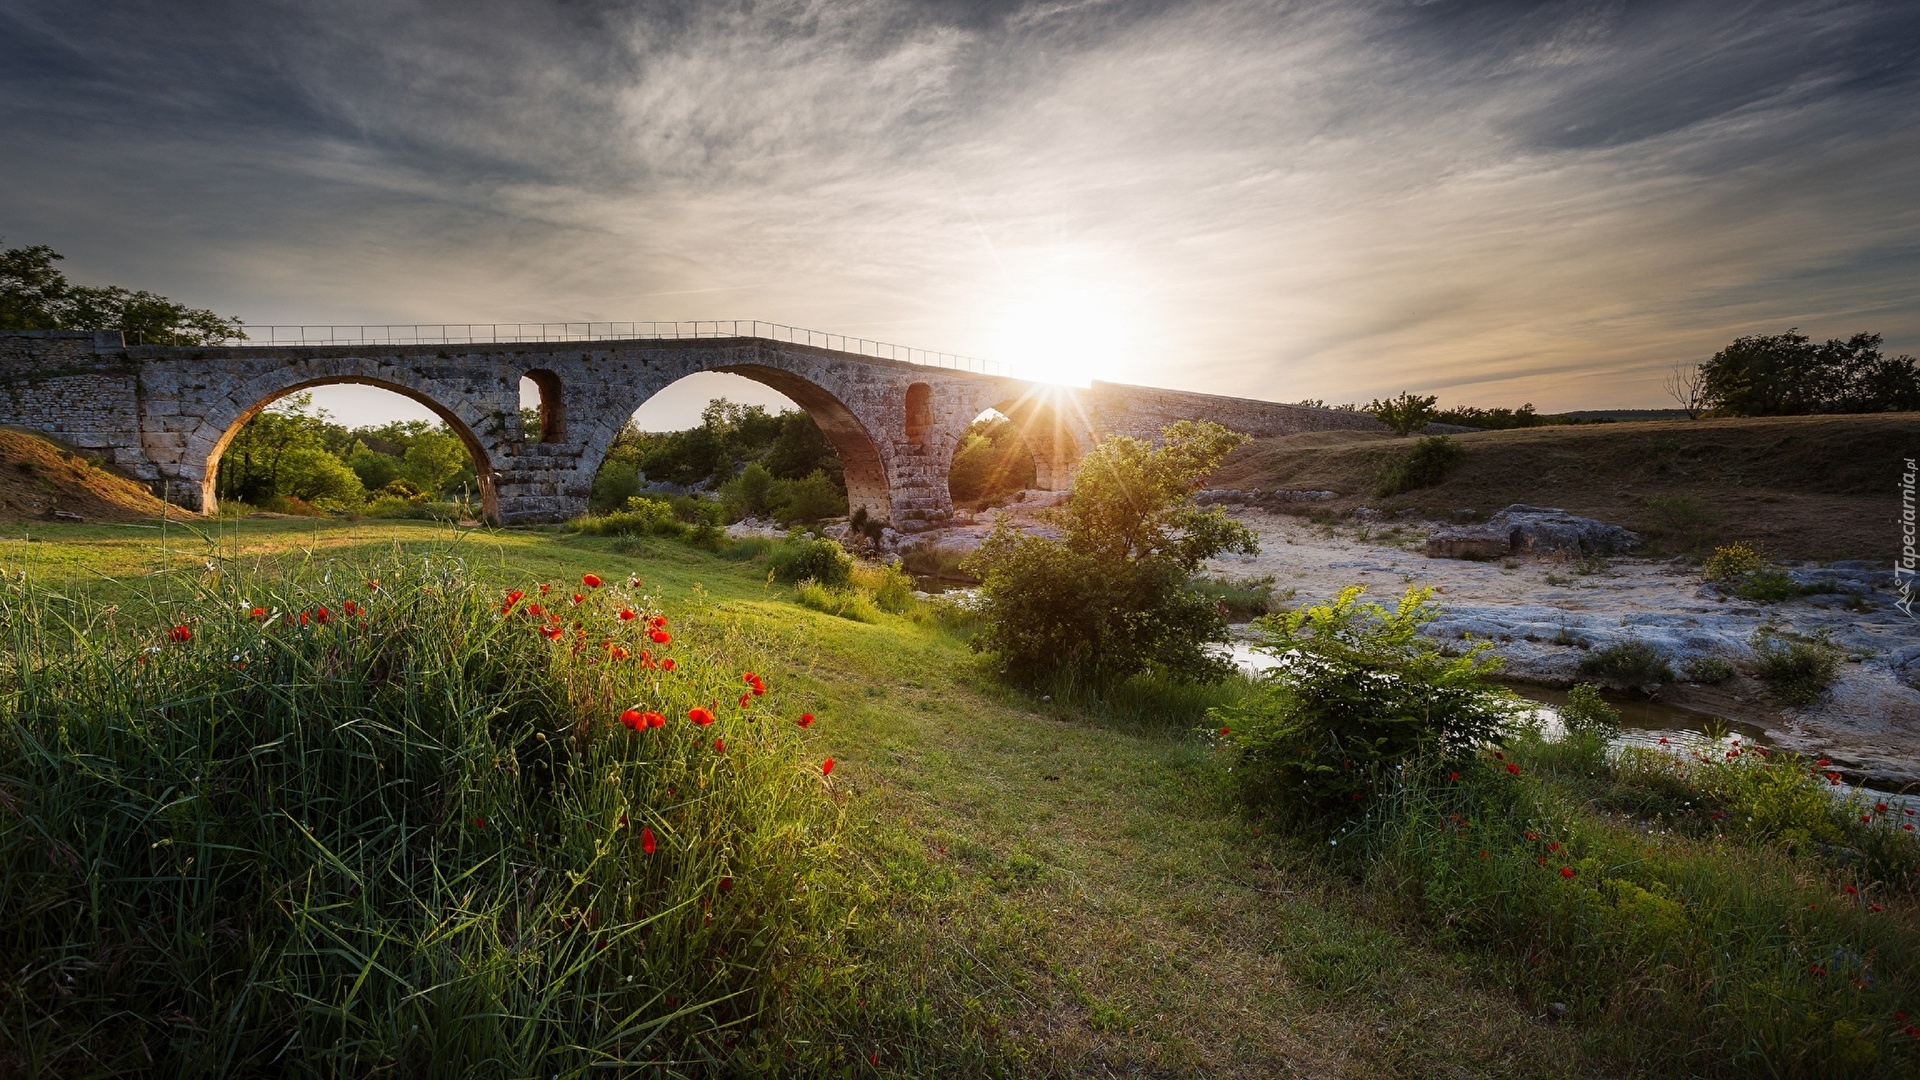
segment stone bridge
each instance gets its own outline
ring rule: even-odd
[[[594,473],[634,410],[663,388],[697,371],[725,371],[759,381],[789,397],[814,418],[843,461],[850,504],[908,533],[939,526],[952,512],[947,479],[953,455],[970,422],[991,408],[1011,418],[1034,453],[1040,488],[1066,489],[1083,454],[1103,437],[1120,434],[1150,439],[1175,419],[1206,419],[1257,436],[1336,428],[1382,429],[1366,414],[1098,382],[1087,388],[1061,388],[999,376],[908,363],[759,337],[440,345],[127,347],[118,332],[0,332],[0,423],[45,433],[146,482],[181,505],[212,512],[219,457],[244,422],[278,398],[315,386],[345,383],[378,386],[432,408],[463,441],[474,460],[486,516],[497,523],[561,520],[584,512]],[[519,415],[523,376],[540,388],[540,431],[526,434]]]

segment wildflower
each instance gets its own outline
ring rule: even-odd
[[[1494,757],[1498,760],[1504,760],[1504,753],[1500,751],[1494,751]]]
[[[367,589],[371,592],[375,592],[379,591],[381,584],[378,579],[368,579],[366,582]]]
[[[1848,885],[1844,887],[1844,891],[1849,895],[1857,895],[1858,891],[1856,887],[1852,885]]]
[[[309,624],[309,614],[303,610],[299,615],[298,620],[301,626],[305,626]]]
[[[1869,904],[1869,911],[1872,913],[1878,913],[1882,911],[1881,905],[1876,904]]]
[[[1828,759],[1819,759],[1816,764],[1821,767],[1825,767],[1831,764]]]
[[[1562,866],[1559,872],[1563,879],[1572,879],[1576,874],[1574,869],[1567,866]]]
[[[482,828],[487,826],[486,818],[477,816],[472,819],[472,823],[475,827]]]
[[[342,609],[345,614],[349,616],[358,616],[362,611],[354,601],[349,599],[343,603]]]
[[[1874,808],[1876,813],[1885,813],[1888,809],[1887,803],[1882,802],[1876,803]]]
[[[584,602],[585,596],[579,593],[574,593],[571,597],[571,601],[574,605],[578,605]]]
[[[618,614],[618,618],[622,621],[631,621],[637,617],[637,613],[630,608],[623,608]]]
[[[1810,973],[1816,977],[1820,978],[1824,978],[1827,973],[1825,969],[1818,965],[1812,965],[1809,969]]]
[[[1449,772],[1449,782],[1458,782],[1460,778],[1460,774],[1457,772]]]
[[[619,719],[622,724],[631,730],[638,730],[645,724],[645,714],[636,709],[627,709],[621,713]]]
[[[191,629],[185,625],[176,625],[168,631],[167,636],[170,641],[181,643],[190,641],[192,637]]]
[[[725,745],[723,739],[717,737],[714,741],[713,746],[716,753],[725,754]]]
[[[589,588],[597,589],[602,586],[603,580],[598,576],[591,573],[583,574],[581,579],[582,583]]]
[[[655,853],[657,845],[655,835],[651,829],[643,826],[641,837],[641,846],[644,853],[649,854]]]
[[[1508,763],[1504,766],[1508,772],[1513,775],[1520,775],[1520,770],[1518,766],[1512,763]]]
[[[657,644],[665,645],[671,642],[671,636],[667,631],[655,629],[649,633],[650,640]]]
[[[1552,842],[1548,844],[1548,850],[1551,852],[1556,852],[1560,850],[1562,845],[1558,842]]]
[[[1906,831],[1912,832],[1917,830],[1913,823],[1906,823],[1901,827]]]
[[[620,660],[629,658],[630,654],[624,647],[616,644],[609,647],[609,653],[612,659]]]
[[[688,718],[697,725],[704,726],[712,724],[716,719],[715,714],[705,707],[696,706],[688,711]]]
[[[540,633],[551,641],[558,641],[561,637],[563,633],[561,628],[557,626],[545,626],[540,629]]]
[[[638,588],[642,583],[642,579],[636,574],[631,574],[629,580],[629,587]]]
[[[544,582],[539,585],[539,590],[542,595],[546,595],[550,593],[552,587],[550,583],[544,583]]]
[[[330,615],[329,611],[324,605],[317,608],[314,613],[314,618],[317,623],[324,624],[329,621]]]
[[[798,726],[804,729],[809,727],[814,723],[815,717],[810,713],[802,713],[796,722]]]
[[[650,618],[648,621],[650,627],[656,629],[664,629],[668,624],[668,620],[663,616],[657,615]]]
[[[743,693],[738,700],[738,708],[745,709],[750,706],[752,699],[751,693]]]
[[[658,712],[652,711],[647,711],[643,715],[647,727],[652,728],[659,728],[664,726],[666,719],[664,715]]]
[[[1537,865],[1545,866],[1549,864],[1549,858],[1545,855],[1536,856]]]
[[[828,756],[824,761],[822,767],[822,775],[828,775],[832,772],[834,765],[834,759]]]
[[[1478,852],[1478,858],[1485,860],[1489,857],[1489,854],[1484,848]]]
[[[266,618],[268,614],[267,609],[255,606],[251,609],[249,617],[253,619],[262,619]]]
[[[1531,830],[1528,830],[1523,833],[1526,840],[1533,841],[1538,839],[1537,833]]]
[[[1860,815],[1860,821],[1864,823],[1872,821],[1872,815],[1864,813]]]
[[[1665,737],[1661,737],[1658,741],[1660,745],[1669,745],[1669,740]]]
[[[669,657],[661,660],[659,665],[662,671],[674,671],[676,664],[674,659]]]
[[[542,605],[536,603],[529,606],[526,610],[528,615],[538,617],[545,615],[546,611]]]
[[[1361,792],[1356,791],[1350,794],[1351,801],[1361,801],[1363,797]]]

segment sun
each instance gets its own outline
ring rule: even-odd
[[[1055,281],[1007,299],[994,314],[990,358],[1005,364],[1010,375],[1039,382],[1084,387],[1096,377],[1124,366],[1122,359],[1130,341],[1128,308],[1114,292],[1097,286]]]

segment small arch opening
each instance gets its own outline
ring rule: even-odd
[[[904,435],[909,442],[917,446],[924,446],[933,426],[931,388],[927,383],[916,382],[909,385],[905,395]]]
[[[1018,426],[1008,416],[990,407],[976,417],[959,439],[949,471],[949,493],[955,507],[975,511],[1006,505],[1015,493],[1036,487],[1036,465],[1034,456]]]
[[[546,443],[564,442],[566,438],[565,407],[561,381],[557,373],[547,369],[531,369],[524,373],[519,385],[520,407],[524,440]]]

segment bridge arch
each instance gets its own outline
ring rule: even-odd
[[[201,513],[211,514],[218,511],[217,485],[220,462],[232,441],[249,420],[276,401],[314,387],[330,385],[367,385],[394,393],[428,407],[459,438],[473,461],[485,518],[497,521],[499,510],[492,457],[467,418],[418,388],[368,375],[351,373],[316,376],[276,386],[263,392],[254,388],[230,397],[233,402],[252,398],[250,403],[236,409],[213,410],[189,442],[189,446],[208,446],[203,459],[197,454],[183,463],[182,480],[190,480],[197,465]]]
[[[1082,458],[1093,442],[1091,421],[1078,414],[1077,403],[1049,392],[1052,388],[1036,388],[1032,391],[993,404],[992,409],[1010,419],[1034,458],[1036,487],[1041,490],[1068,490]]]

